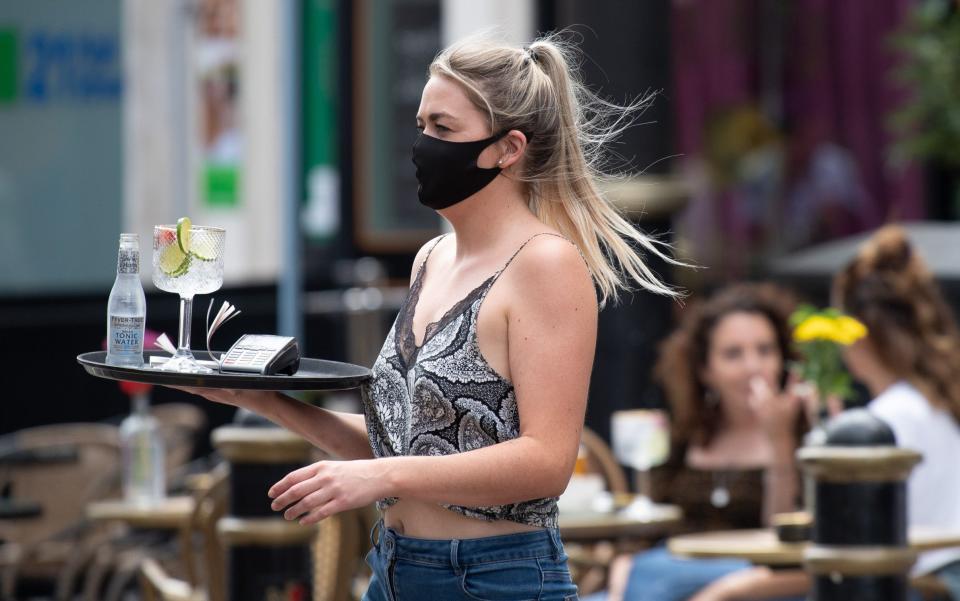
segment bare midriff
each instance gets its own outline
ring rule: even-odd
[[[469,517],[455,512],[438,505],[411,499],[402,499],[383,511],[384,525],[406,536],[428,539],[465,539],[504,535],[537,530],[542,528],[507,520],[487,521]]]

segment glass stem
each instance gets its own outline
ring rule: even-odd
[[[636,485],[638,496],[643,499],[650,499],[650,473],[649,469],[636,469]]]
[[[179,341],[178,350],[178,355],[185,353],[190,354],[190,343],[192,316],[192,297],[185,297],[181,296],[180,301]]]

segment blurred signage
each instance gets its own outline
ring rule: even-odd
[[[356,26],[356,52],[354,70],[354,110],[353,138],[355,146],[354,196],[358,245],[366,252],[413,252],[439,231],[440,223],[434,211],[424,209],[417,199],[418,186],[411,160],[411,149],[416,139],[415,117],[430,63],[440,49],[441,5],[440,0],[392,0],[388,2],[358,0],[352,4]]]
[[[238,0],[201,0],[199,10],[196,57],[198,78],[203,162],[201,173],[201,199],[208,207],[235,207],[238,203],[240,192],[240,166],[242,158],[242,135],[239,116],[240,59],[239,18],[240,9]]]
[[[0,28],[0,104],[11,104],[18,101],[41,104],[58,100],[103,100],[116,101],[121,95],[121,69],[118,37],[116,32],[96,33],[85,31],[39,30],[20,31],[15,27]]]
[[[72,3],[53,0],[0,3],[0,212],[0,295],[49,294],[108,289],[116,270],[116,248],[121,222],[122,160],[121,152],[123,73],[120,0],[86,0]]]

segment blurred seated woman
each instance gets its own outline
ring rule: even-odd
[[[867,408],[890,425],[900,446],[922,452],[924,460],[913,469],[907,484],[908,525],[949,533],[960,531],[960,473],[957,469],[957,459],[960,455],[960,378],[960,330],[933,277],[898,226],[885,226],[866,241],[854,259],[835,277],[832,304],[866,324],[869,334],[844,350],[844,360],[854,376],[866,386],[873,398]],[[780,581],[797,572],[766,574],[759,568],[730,571],[703,588],[690,599],[697,601],[730,601],[738,599],[763,599],[766,591],[779,589]],[[913,570],[913,575],[935,574],[950,591],[953,598],[960,601],[960,548],[922,552]]]
[[[654,373],[663,387],[671,409],[673,449],[671,463],[654,473],[656,500],[678,504],[685,511],[685,526],[692,531],[760,527],[774,514],[794,510],[799,496],[799,476],[793,457],[807,422],[802,402],[787,374],[787,361],[791,356],[791,333],[787,319],[794,306],[788,294],[771,284],[738,284],[725,289],[684,315],[678,329],[666,340]],[[708,584],[734,572],[751,585],[752,598],[786,598],[807,587],[807,577],[801,572],[773,573],[740,560],[690,560],[673,557],[665,548],[660,547],[629,557],[618,558],[611,567],[609,600],[667,601],[693,598]]]
[[[910,475],[907,487],[908,525],[949,533],[960,532],[960,474],[957,463],[960,453],[960,335],[955,319],[931,273],[909,243],[902,229],[889,225],[878,231],[861,248],[854,260],[834,279],[834,304],[867,325],[869,335],[845,349],[844,359],[853,375],[867,387],[873,398],[867,408],[890,425],[900,446],[920,451],[924,457]],[[927,552],[920,555],[913,569],[913,575],[934,574],[949,588],[954,599],[960,600],[960,547]]]

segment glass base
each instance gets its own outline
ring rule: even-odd
[[[211,374],[215,371],[198,363],[195,358],[189,350],[178,350],[177,354],[158,366],[158,369],[165,371],[170,371],[182,373]]]
[[[645,495],[637,495],[630,504],[623,508],[622,514],[630,519],[639,520],[651,520],[659,516],[663,511],[662,506],[658,506],[653,502],[651,498]]]

